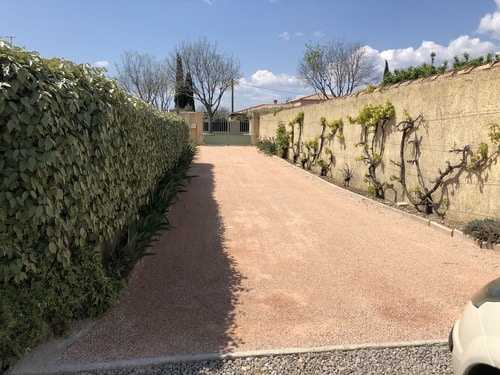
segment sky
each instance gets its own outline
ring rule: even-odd
[[[430,62],[430,52],[436,52],[438,61],[449,60],[455,55],[466,52],[474,56],[500,51],[500,0],[218,0],[153,0],[131,1],[92,0],[78,1],[56,0],[0,0],[2,15],[0,23],[0,36],[15,36],[14,43],[49,57],[63,57],[79,63],[87,63],[106,68],[111,77],[115,72],[114,66],[124,51],[136,51],[153,55],[159,59],[164,58],[182,41],[204,38],[217,42],[221,51],[239,58],[242,76],[235,92],[236,109],[274,100],[282,101],[308,94],[312,92],[297,75],[297,66],[306,43],[323,43],[334,39],[360,43],[365,46],[367,54],[376,61],[378,68],[383,69],[384,60],[388,60],[391,69]],[[230,98],[226,95],[225,106]]]

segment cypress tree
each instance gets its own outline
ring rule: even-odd
[[[194,93],[193,84],[192,78],[190,72],[187,72],[186,76],[185,85],[185,95],[186,103],[185,107],[190,111],[195,111]]]
[[[385,60],[385,67],[383,76],[384,80],[390,73],[389,65],[387,60]]]
[[[175,93],[174,97],[175,109],[179,110],[183,109],[186,105],[185,95],[184,78],[184,74],[182,60],[181,56],[177,53],[176,60],[176,76]]]

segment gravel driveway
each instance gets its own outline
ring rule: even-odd
[[[85,333],[47,360],[49,365],[80,364],[194,353],[206,353],[373,343],[384,343],[419,340],[444,340],[453,322],[472,292],[500,274],[500,256],[483,250],[386,209],[371,204],[275,158],[266,157],[251,147],[207,147],[201,147],[191,173],[196,175],[170,213],[173,229],[163,234],[153,249],[155,256],[144,258],[134,270],[129,285],[118,304]],[[311,367],[323,365],[321,355],[306,358]],[[341,366],[335,357],[328,357],[326,366]],[[446,356],[441,349],[427,357]],[[282,359],[276,358],[270,365],[279,367]],[[398,366],[408,365],[403,360]]]
[[[433,345],[429,346],[376,349],[368,349],[294,355],[266,356],[253,358],[242,358],[227,360],[201,361],[188,363],[170,364],[131,369],[110,371],[84,372],[79,375],[205,375],[254,374],[265,375],[311,375],[315,374],[350,375],[452,375],[448,349],[444,346]]]

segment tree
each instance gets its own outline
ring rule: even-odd
[[[300,61],[298,71],[300,76],[320,95],[326,99],[333,97],[340,97],[348,95],[352,93],[359,87],[372,81],[374,77],[375,69],[373,61],[367,56],[366,51],[361,44],[336,41],[332,41],[326,44],[306,44],[304,55]]]
[[[185,42],[178,47],[176,53],[173,54],[169,60],[169,65],[172,77],[175,64],[175,57],[177,53],[181,56],[186,70],[192,78],[194,98],[198,100],[205,108],[209,122],[209,131],[211,131],[211,126],[213,118],[219,107],[224,94],[231,85],[232,80],[237,80],[240,76],[239,63],[236,59],[221,52],[216,44],[204,39],[193,42]]]
[[[220,106],[217,111],[214,115],[213,119],[228,119],[231,114],[231,112],[228,108]]]
[[[176,62],[175,85],[175,94],[174,99],[175,105],[175,109],[178,110],[184,109],[186,105],[185,85],[184,78],[184,73],[182,59],[179,53],[176,56]]]
[[[387,60],[385,60],[385,66],[383,76],[383,81],[389,76],[390,72],[389,65]]]
[[[434,66],[435,62],[436,54],[435,52],[431,52],[430,57],[431,55],[431,66]]]
[[[154,106],[161,111],[168,111],[172,100],[172,92],[166,63],[157,61],[155,58],[147,54],[141,54],[137,52],[126,52],[122,55],[120,63],[115,64],[117,74],[116,79],[125,89],[133,95]]]
[[[191,111],[195,112],[195,108],[194,93],[192,77],[189,71],[186,76],[185,85],[185,90],[186,104],[185,109]]]

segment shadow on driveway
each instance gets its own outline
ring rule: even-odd
[[[63,361],[88,363],[209,352],[224,353],[236,348],[241,342],[235,341],[233,333],[235,308],[241,288],[242,277],[236,268],[235,262],[226,250],[224,236],[224,225],[213,195],[215,182],[212,164],[194,163],[190,173],[195,176],[187,187],[187,191],[181,195],[169,214],[172,229],[164,233],[152,249],[154,256],[144,258],[134,269],[129,284],[117,305],[108,313],[85,335],[73,343],[63,355]]]

